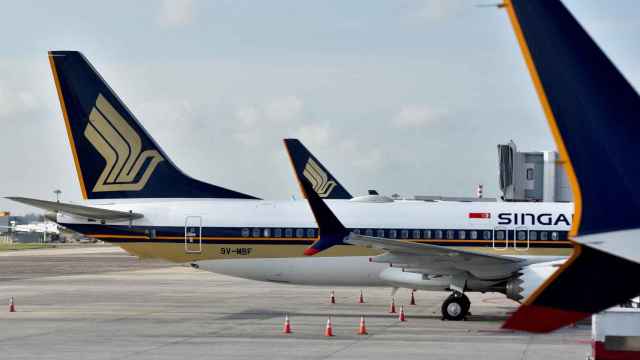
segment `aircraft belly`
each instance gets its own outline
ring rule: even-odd
[[[288,258],[215,260],[205,260],[196,262],[200,269],[226,275],[262,281],[278,282],[302,285],[335,286],[390,286],[378,276],[389,265],[370,263],[368,257],[354,256],[345,256],[343,257],[310,257]]]

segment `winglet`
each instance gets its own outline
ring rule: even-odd
[[[506,328],[536,332],[548,332],[625,301],[640,293],[640,283],[628,280],[625,274],[640,272],[640,252],[630,254],[637,245],[637,236],[632,236],[640,226],[640,197],[633,187],[640,183],[640,164],[637,160],[640,144],[637,139],[640,132],[640,98],[633,88],[559,0],[534,1],[520,0],[506,0],[505,5],[535,87],[569,177],[574,196],[575,213],[570,237],[576,242],[573,256],[526,300],[522,306],[502,326]]]
[[[303,251],[306,256],[311,256],[332,246],[342,244],[344,238],[348,236],[348,231],[328,206],[319,196],[314,190],[308,179],[303,177],[300,181],[301,188],[308,201],[309,205],[319,227],[319,239]]]
[[[314,191],[322,198],[327,199],[352,199],[351,195],[316,157],[297,139],[284,139],[285,146],[292,164],[296,177],[299,183],[305,178],[312,182]]]

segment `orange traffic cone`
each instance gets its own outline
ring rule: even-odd
[[[389,313],[396,313],[395,303],[395,299],[393,298],[392,297],[392,301],[389,308]]]
[[[14,299],[12,296],[10,299],[9,308],[9,312],[16,312],[16,308],[15,306]]]
[[[368,334],[366,329],[364,316],[361,316],[358,333],[358,335],[366,335]]]
[[[283,329],[283,333],[288,334],[292,332],[291,330],[290,321],[287,313],[285,316],[285,320]]]
[[[324,337],[330,337],[334,336],[333,334],[331,318],[330,316],[327,321],[327,322],[324,335],[326,336]]]
[[[330,302],[331,304],[335,304],[336,302],[335,298],[335,294],[333,290],[332,289],[330,296]]]
[[[415,290],[412,290],[411,294],[410,305],[416,305],[415,298],[414,296]]]
[[[364,303],[364,299],[362,290],[361,289],[359,298],[358,303]]]
[[[398,320],[402,322],[406,321],[404,309],[404,305],[401,305],[400,310],[399,316]]]

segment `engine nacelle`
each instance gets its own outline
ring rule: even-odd
[[[432,277],[418,273],[405,271],[401,268],[390,267],[380,273],[380,278],[391,285],[397,287],[425,290],[433,290],[440,291],[445,290],[449,287],[450,281],[450,276]]]
[[[533,264],[525,267],[520,270],[517,275],[507,281],[505,290],[505,294],[507,297],[516,301],[520,301],[528,296],[536,289],[543,284],[545,280],[549,278],[553,272],[555,272],[564,261],[565,260],[558,260],[548,262]]]

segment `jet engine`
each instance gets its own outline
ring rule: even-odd
[[[558,260],[547,262],[534,264],[524,267],[513,277],[506,282],[504,293],[509,298],[519,302],[527,297],[536,289],[543,284],[545,280],[549,278],[553,272],[557,270],[564,260]]]

